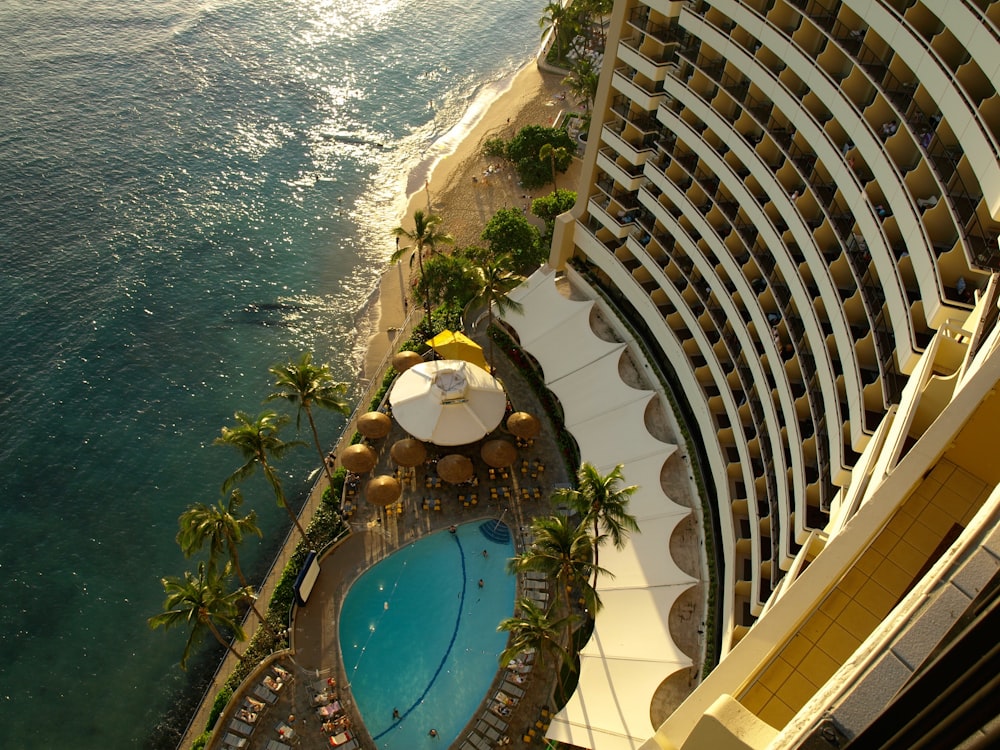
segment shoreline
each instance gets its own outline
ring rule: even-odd
[[[456,238],[456,248],[478,243],[481,230],[496,210],[505,207],[530,208],[531,199],[551,193],[551,186],[529,191],[519,186],[512,166],[503,162],[487,178],[482,174],[492,161],[482,155],[482,145],[487,138],[495,136],[510,137],[522,127],[533,124],[552,125],[564,107],[566,94],[561,75],[542,72],[534,57],[511,76],[487,87],[475,100],[466,115],[434,145],[447,144],[451,149],[421,162],[408,176],[408,193],[405,212],[398,219],[399,225],[410,227],[414,210],[430,208],[433,213],[442,217],[442,229]],[[407,329],[407,315],[414,307],[403,293],[411,284],[410,268],[404,259],[385,268],[369,302],[370,333],[361,360],[359,380],[370,383],[392,351],[399,332]],[[492,92],[497,98],[487,101]]]
[[[492,162],[481,154],[481,143],[494,134],[508,138],[523,126],[531,124],[551,125],[564,107],[566,94],[561,75],[543,72],[533,58],[509,78],[510,84],[488,105],[450,152],[420,163],[409,176],[427,169],[426,184],[407,196],[405,212],[398,220],[404,227],[430,191],[429,206],[441,217],[444,230],[454,235],[458,247],[474,244],[490,216],[500,207],[529,206],[531,199],[552,192],[549,185],[529,192],[518,185],[513,168],[505,163],[484,179],[483,172]],[[421,312],[401,294],[411,281],[407,262],[386,265],[376,286],[356,315],[359,339],[351,354],[361,365],[355,381],[361,387],[356,414],[364,412],[375,386],[374,379],[381,377],[400,337],[409,335],[409,327]],[[215,696],[235,666],[234,656],[226,654],[202,697],[201,702],[185,729],[181,746],[186,746],[202,732]],[[259,588],[258,597],[268,602],[295,547],[296,530],[291,528]],[[321,472],[298,514],[306,522],[319,508],[327,482]],[[334,448],[338,454],[353,437],[353,423],[349,418]],[[580,160],[575,160],[562,184],[572,184]],[[260,624],[251,610],[244,624],[250,632]],[[443,138],[462,127],[465,117]],[[502,81],[492,85],[500,92]],[[360,341],[369,336],[363,349]]]

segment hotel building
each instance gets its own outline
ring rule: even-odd
[[[698,588],[702,653],[684,653],[671,621],[681,594],[658,598],[660,589],[691,587],[691,575],[660,581],[656,571],[669,567],[672,526],[646,505],[630,549],[618,554],[638,571],[599,588],[606,601],[583,657],[578,690],[547,731],[549,737],[592,748],[731,748],[950,747],[993,740],[996,675],[1000,674],[997,598],[1000,581],[1000,338],[998,324],[1000,246],[1000,3],[983,0],[616,0],[575,206],[557,225],[549,266],[518,293],[526,312],[508,318],[568,412],[566,422],[585,460],[603,464],[597,446],[625,464],[628,483],[656,482],[672,448],[619,458],[620,446],[651,439],[601,418],[597,404],[620,397],[592,369],[610,356],[612,380],[624,347],[663,408],[676,415],[705,512],[699,522],[714,587]],[[544,333],[571,317],[573,308],[613,330],[594,334],[603,347],[587,363],[589,380],[566,385],[584,363],[557,368]],[[694,665],[684,699],[666,713],[656,697],[672,675]],[[641,400],[638,419],[649,422],[649,401]],[[574,418],[575,401],[588,403],[589,413]],[[635,644],[619,634],[631,626]]]

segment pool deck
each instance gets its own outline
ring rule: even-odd
[[[548,498],[555,487],[569,483],[568,471],[554,438],[555,430],[526,380],[505,357],[498,356],[498,372],[514,409],[539,416],[543,431],[530,447],[523,447],[506,477],[492,479],[479,455],[479,443],[461,449],[433,448],[438,456],[460,451],[473,459],[479,484],[474,489],[446,484],[428,490],[425,478],[434,468],[418,466],[411,481],[405,482],[398,513],[360,501],[349,520],[353,532],[322,554],[321,570],[306,606],[295,608],[289,650],[266,661],[245,682],[220,719],[207,749],[226,748],[225,739],[237,709],[267,675],[274,677],[273,663],[290,673],[275,701],[261,712],[242,750],[282,750],[282,746],[309,748],[331,747],[329,731],[325,731],[315,709],[314,695],[331,677],[336,681],[338,697],[358,747],[375,748],[354,705],[340,658],[338,624],[341,605],[352,582],[365,570],[409,542],[448,526],[488,518],[502,518],[514,533],[516,549],[521,550],[532,517],[553,512]],[[518,689],[524,692],[503,719],[489,710],[498,691],[510,672],[498,668],[496,679],[469,723],[449,747],[463,750],[502,747],[522,748],[541,747],[555,682],[551,663],[532,670]],[[660,479],[674,501],[695,507],[685,465],[678,455]],[[671,553],[678,563],[695,574],[701,566],[699,533],[693,525],[689,532],[671,541]],[[686,674],[681,681],[667,680],[652,706],[656,714],[669,713],[690,691],[692,682]],[[395,441],[407,436],[395,422],[388,437],[370,442],[379,455],[377,467],[367,477],[392,473],[395,467],[388,452]],[[692,625],[672,622],[671,629],[686,652],[699,655],[704,645]],[[702,585],[690,591],[695,623],[701,619]],[[466,507],[457,498],[477,492],[478,504]],[[533,497],[536,486],[541,499],[522,500],[521,488],[528,488]],[[291,740],[278,734],[282,724],[295,730]],[[513,437],[498,430],[482,439]],[[532,472],[537,460],[544,465],[544,472]],[[434,498],[441,498],[440,510],[434,510]],[[425,496],[431,501],[427,510],[422,506]],[[536,734],[525,742],[530,729]],[[518,581],[518,598],[524,593]],[[419,646],[401,643],[400,648]]]
[[[322,555],[320,572],[306,606],[295,608],[289,651],[262,665],[245,683],[221,718],[209,748],[222,748],[235,711],[267,675],[274,677],[273,662],[289,673],[275,702],[261,711],[243,750],[267,750],[270,741],[305,748],[330,747],[329,738],[313,705],[313,692],[331,676],[337,682],[339,699],[350,722],[348,730],[362,748],[375,748],[353,703],[340,659],[338,624],[341,605],[352,582],[368,568],[406,544],[435,531],[473,520],[502,518],[514,534],[516,548],[520,551],[525,530],[534,516],[551,513],[548,497],[557,485],[569,483],[568,471],[553,437],[554,431],[529,385],[503,356],[498,371],[515,410],[533,413],[542,421],[542,433],[530,447],[520,448],[518,458],[503,478],[492,479],[478,452],[479,444],[457,449],[473,458],[479,487],[461,487],[442,482],[440,487],[426,488],[425,477],[432,467],[418,466],[411,481],[404,482],[401,513],[391,513],[361,500],[349,520],[353,532]],[[522,736],[541,716],[541,709],[550,705],[550,696],[555,683],[554,675],[535,670],[521,687],[525,692],[507,719],[511,747],[523,746]],[[497,677],[476,714],[451,747],[478,747],[465,741],[496,743],[473,730],[487,712],[507,670],[498,670]],[[370,443],[380,455],[378,465],[367,477],[393,472],[395,465],[388,453],[393,442],[407,436],[395,422],[390,436]],[[479,498],[475,506],[465,507],[458,499],[460,494],[469,495],[474,490]],[[292,739],[283,739],[277,731],[281,723],[295,730]],[[533,496],[536,486],[541,499],[521,500],[521,488],[528,488]],[[483,439],[502,437],[514,441],[513,437],[498,430]],[[434,449],[440,457],[455,450],[443,447]],[[441,510],[433,510],[433,498],[441,498]],[[423,510],[423,497],[431,499],[430,509]],[[546,468],[541,472],[533,471],[537,460]],[[530,462],[525,473],[521,471],[523,460]],[[492,500],[490,488],[497,488],[497,498]],[[490,735],[498,731],[490,724]]]

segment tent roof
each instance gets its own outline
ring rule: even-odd
[[[692,511],[673,502],[663,491],[659,474],[677,447],[654,438],[645,426],[646,409],[655,392],[634,389],[620,379],[618,367],[624,343],[606,342],[589,328],[593,303],[566,300],[555,287],[553,270],[542,268],[509,296],[523,304],[521,313],[506,313],[503,318],[516,329],[523,346],[541,363],[547,385],[556,393],[565,411],[567,428],[580,446],[581,458],[605,472],[622,463],[625,483],[639,486],[629,505],[641,529],[630,536],[623,551],[609,545],[601,551],[600,563],[615,575],[598,580],[604,607],[597,613],[593,635],[581,653],[581,669],[577,690],[549,727],[547,737],[580,746],[608,750],[635,750],[655,732],[649,717],[652,699],[659,685],[673,673],[693,664],[672,640],[669,627],[670,611],[679,596],[697,581],[678,567],[670,555],[670,540],[674,530]]]
[[[653,437],[645,427],[645,409],[655,394],[647,393],[643,398],[624,405],[612,414],[599,415],[567,428],[572,432],[578,443],[582,460],[597,465],[607,465],[612,467],[620,463],[624,464],[654,455],[661,456],[664,462],[676,449],[676,445],[665,443]],[[577,397],[586,397],[582,393]],[[590,398],[597,397],[591,393]]]
[[[607,605],[606,593],[619,590],[682,584],[686,586],[696,581],[681,569],[670,556],[670,539],[677,526],[688,518],[686,514],[639,521],[640,533],[631,535],[629,544],[622,551],[609,544],[601,548],[599,559],[600,565],[612,573],[614,577],[598,577],[598,589],[602,600]],[[606,605],[597,615],[603,626],[603,618],[611,613]]]
[[[643,520],[664,516],[689,515],[690,508],[677,504],[661,490],[660,476],[665,462],[673,452],[668,452],[667,456],[655,453],[641,459],[627,461],[623,468],[624,486],[635,485],[639,488],[629,501],[629,512],[642,524]],[[616,463],[600,463],[595,464],[602,473],[606,473],[615,467]]]
[[[569,427],[605,413],[612,413],[629,403],[642,399],[647,401],[653,392],[633,388],[622,381],[617,374],[623,348],[617,348],[589,364],[548,384],[549,389],[553,391],[564,405],[565,418],[564,423]]]
[[[624,349],[625,343],[604,341],[594,334],[589,322],[592,302],[585,306],[579,307],[569,316],[556,325],[543,332],[526,345],[522,338],[522,345],[529,350],[539,362],[543,370],[546,383],[552,383],[569,374],[593,362],[595,358]]]
[[[554,718],[546,734],[548,738],[570,743],[579,747],[598,748],[602,750],[638,750],[655,731],[650,719],[649,701],[636,700],[637,695],[651,696],[662,681],[678,670],[688,667],[690,662],[665,662],[616,658],[603,655],[580,654],[580,684],[586,689],[578,689],[564,708]],[[622,686],[629,686],[623,692]]]

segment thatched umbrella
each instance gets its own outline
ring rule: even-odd
[[[421,363],[423,359],[421,355],[412,351],[402,351],[392,356],[392,366],[396,371],[401,373],[414,366]]]
[[[375,439],[384,437],[389,434],[392,424],[392,420],[386,414],[379,412],[367,412],[359,417],[357,421],[357,429],[363,436]]]
[[[359,474],[363,474],[372,470],[375,466],[377,462],[377,455],[368,445],[358,443],[350,446],[341,453],[341,462],[348,471]]]
[[[426,458],[427,453],[426,448],[420,441],[412,438],[405,438],[394,443],[390,451],[392,459],[399,465],[410,467],[417,466],[423,462]]]
[[[388,505],[396,501],[400,497],[402,489],[400,484],[394,477],[386,475],[380,475],[369,481],[366,486],[365,491],[365,495],[367,502],[377,505],[384,506]]]
[[[473,476],[474,470],[472,460],[466,456],[459,454],[449,454],[438,461],[437,468],[437,472],[441,479],[452,484],[457,484],[465,481],[469,479]]]
[[[517,456],[517,450],[510,442],[500,439],[496,439],[485,442],[481,449],[481,456],[485,463],[494,468],[508,467],[513,463]]]
[[[541,426],[539,420],[531,414],[524,412],[515,412],[508,417],[507,424],[507,429],[517,437],[526,439],[535,437],[539,434]]]

